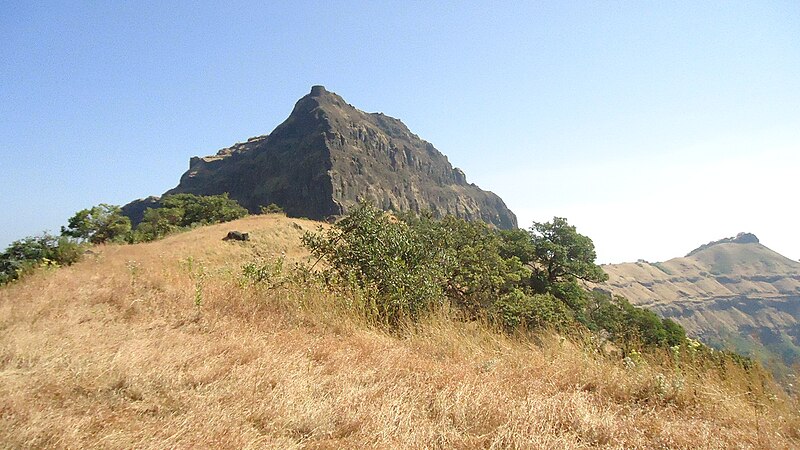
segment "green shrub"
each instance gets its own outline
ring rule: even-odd
[[[226,193],[212,196],[202,196],[191,194],[176,194],[166,196],[160,200],[160,206],[156,208],[148,208],[145,212],[142,220],[128,240],[132,242],[139,242],[156,240],[174,232],[196,226],[235,220],[245,216],[249,213]]]
[[[684,344],[686,340],[685,330],[680,325],[669,319],[661,319],[652,311],[634,306],[625,298],[617,295],[613,296],[602,291],[593,291],[588,297],[590,301],[589,312],[587,316],[590,327],[596,330],[601,329],[608,331],[612,340],[621,344],[625,348],[642,347],[670,347]]]
[[[282,213],[285,211],[281,207],[274,203],[271,203],[267,206],[261,206],[260,209],[260,213],[263,214],[275,214]]]
[[[121,208],[115,205],[102,204],[86,209],[77,212],[74,216],[69,219],[67,227],[61,227],[61,234],[90,242],[94,244],[99,244],[116,240],[121,240],[131,231],[131,223],[129,218],[122,215]]]
[[[362,204],[327,232],[307,233],[302,238],[303,243],[317,258],[326,260],[330,279],[352,284],[355,289],[367,296],[372,308],[371,313],[380,321],[395,325],[406,319],[416,319],[429,307],[443,300],[443,256],[437,249],[411,230],[405,222],[398,221],[372,206],[367,204]]]
[[[518,289],[501,297],[494,305],[496,318],[508,329],[512,330],[522,326],[529,329],[545,327],[551,327],[563,330],[574,321],[573,312],[560,300],[550,293],[529,295]]]
[[[437,221],[428,216],[418,216],[408,215],[404,217],[414,235],[436,250],[440,257],[439,262],[443,277],[443,290],[452,304],[463,309],[469,317],[481,316],[501,296],[516,288],[522,280],[528,280],[532,271],[524,266],[516,256],[504,257],[501,251],[504,242],[499,232],[482,222],[470,222],[450,216]]]
[[[377,317],[389,323],[397,323],[403,318],[415,319],[425,310],[446,300],[468,319],[489,316],[508,329],[523,327],[529,330],[539,328],[605,330],[611,339],[623,345],[624,349],[676,346],[686,341],[684,329],[671,320],[662,320],[653,312],[632,306],[626,299],[601,292],[587,292],[579,282],[584,281],[598,282],[606,279],[606,274],[595,263],[594,243],[587,237],[579,234],[562,218],[554,218],[552,223],[535,224],[531,230],[499,231],[481,222],[469,222],[451,217],[436,221],[430,214],[391,216],[370,205],[362,204],[329,230],[305,234],[303,242],[317,258],[326,262],[325,278],[352,287],[352,291],[366,296]]]
[[[83,253],[83,247],[77,242],[65,236],[58,237],[45,233],[39,236],[33,236],[12,242],[0,256],[0,284],[4,284],[17,279],[43,265],[56,266],[69,265],[78,261]]]

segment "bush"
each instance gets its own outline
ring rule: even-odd
[[[394,219],[370,205],[362,204],[327,232],[307,233],[302,238],[303,243],[317,258],[326,260],[329,265],[329,279],[352,284],[354,289],[365,294],[376,319],[396,326],[405,319],[416,319],[434,303],[440,303],[443,298],[443,256],[438,250],[412,231],[406,223]]]
[[[226,193],[212,196],[200,196],[192,194],[178,194],[166,196],[160,200],[160,208],[148,208],[145,212],[142,220],[129,240],[133,242],[150,241],[162,238],[171,233],[194,226],[223,222],[239,219],[247,215],[247,210],[242,207]]]
[[[121,208],[115,205],[102,204],[86,209],[77,212],[74,216],[69,219],[67,227],[61,227],[61,234],[90,242],[94,244],[99,244],[124,238],[131,231],[131,223],[129,218],[122,215]]]
[[[545,327],[551,327],[563,330],[574,321],[573,314],[565,303],[549,293],[529,295],[517,289],[501,297],[495,304],[495,317],[508,329],[512,330],[521,326],[530,329]]]
[[[501,250],[504,244],[502,236],[494,229],[482,222],[470,222],[449,216],[441,220],[435,220],[428,216],[406,215],[404,219],[418,239],[422,239],[439,253],[445,293],[452,304],[464,310],[469,317],[477,317],[490,308],[498,298],[514,289],[523,280],[527,280],[532,272],[515,257],[503,257]]]
[[[282,213],[285,211],[281,207],[274,203],[271,203],[267,206],[261,206],[260,209],[260,213],[263,214],[275,214]]]
[[[317,258],[327,262],[326,278],[352,286],[354,292],[365,293],[377,316],[386,322],[397,323],[403,318],[415,319],[428,308],[447,300],[468,319],[489,316],[508,329],[550,327],[562,330],[574,327],[596,331],[605,330],[612,339],[627,348],[676,346],[686,341],[684,329],[670,320],[663,320],[650,311],[635,307],[622,297],[614,297],[602,292],[587,292],[578,281],[602,281],[607,277],[594,262],[594,248],[590,239],[577,233],[564,219],[555,218],[553,223],[537,224],[530,230],[499,231],[481,222],[469,222],[451,217],[436,221],[429,215],[413,215],[391,216],[367,204],[362,204],[328,231],[304,235],[303,242]]]
[[[687,341],[685,331],[680,325],[669,319],[661,319],[653,311],[633,306],[625,297],[611,295],[600,291],[594,291],[590,294],[591,304],[588,319],[590,328],[607,330],[612,340],[621,344],[625,349],[642,346],[647,347],[670,347],[683,344]]]
[[[46,233],[39,236],[33,236],[12,242],[0,256],[0,284],[4,284],[17,279],[43,265],[57,266],[74,264],[82,257],[83,249],[79,243],[65,236],[57,237]]]

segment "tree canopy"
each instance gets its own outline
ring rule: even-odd
[[[566,218],[554,217],[552,222],[539,223],[535,221],[530,230],[531,242],[533,250],[532,261],[534,275],[549,284],[579,280],[594,282],[606,281],[608,277],[599,266],[595,264],[596,254],[592,240],[588,237],[577,232],[575,227],[568,224]]]
[[[508,328],[524,327],[529,328],[550,327],[565,330],[575,327],[606,331],[609,336],[629,347],[676,345],[686,339],[683,329],[673,322],[660,320],[654,313],[635,307],[623,298],[587,291],[579,281],[601,282],[608,278],[595,261],[595,251],[591,239],[578,233],[565,219],[556,217],[552,222],[534,224],[530,230],[499,231],[481,222],[469,222],[452,217],[436,220],[429,215],[404,214],[398,217],[383,212],[368,204],[362,204],[330,229],[306,234],[302,240],[315,256],[326,261],[325,278],[363,296],[378,319],[390,323],[399,323],[401,318],[415,318],[427,309],[445,303],[468,318],[486,317]]]
[[[184,193],[165,196],[160,201],[159,208],[148,208],[145,212],[142,220],[137,227],[132,240],[137,241],[148,241],[158,239],[178,230],[194,226],[231,221],[245,216],[249,213],[233,199],[229,198],[227,193],[213,196],[202,196]]]
[[[106,204],[103,203],[88,209],[78,211],[75,215],[70,218],[66,227],[62,227],[61,231],[62,235],[72,237],[90,242],[94,244],[99,244],[115,240],[121,239],[127,235],[131,229],[131,220],[123,215],[119,206]]]

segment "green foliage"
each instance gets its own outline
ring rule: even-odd
[[[161,206],[157,208],[148,208],[145,212],[142,220],[133,234],[131,240],[135,242],[156,240],[179,230],[195,226],[229,221],[241,218],[247,215],[247,211],[226,194],[210,196],[200,196],[192,194],[178,194],[166,196],[160,201]]]
[[[611,339],[622,344],[627,351],[635,348],[675,346],[685,342],[684,329],[670,320],[663,320],[650,311],[634,307],[625,299],[598,292],[588,292],[579,284],[579,280],[598,282],[608,278],[594,262],[595,253],[592,241],[579,233],[563,219],[557,217],[550,223],[535,223],[531,230],[498,231],[481,222],[469,222],[451,217],[436,221],[429,215],[406,215],[396,218],[364,203],[328,231],[304,235],[303,242],[317,258],[327,263],[326,278],[334,282],[350,285],[353,291],[367,296],[376,316],[389,323],[397,323],[404,318],[415,318],[428,308],[446,300],[467,318],[489,316],[510,330],[519,327],[527,329],[549,327],[564,330],[574,327],[606,332]],[[245,273],[252,278],[258,278],[256,268],[246,268]]]
[[[74,216],[69,219],[67,227],[62,227],[61,231],[62,235],[72,237],[90,242],[94,244],[99,244],[124,238],[131,231],[131,223],[129,219],[123,215],[119,206],[106,204],[100,204],[89,209],[85,209],[77,212]]]
[[[587,305],[587,294],[579,281],[600,282],[607,280],[607,276],[599,266],[595,264],[596,254],[592,240],[581,234],[563,218],[555,217],[552,222],[541,223],[535,222],[530,230],[514,230],[501,232],[504,243],[500,254],[506,258],[515,257],[531,272],[523,285],[534,294],[550,294],[566,303],[573,312],[576,320],[585,325],[589,325],[585,312]]]
[[[306,233],[303,237],[303,244],[310,249],[314,256],[326,260],[329,265],[329,278],[351,284],[353,288],[367,296],[374,316],[380,321],[395,325],[407,318],[412,319],[418,318],[431,304],[440,302],[443,297],[443,272],[445,256],[427,238],[416,233],[404,222],[399,221],[368,204],[361,204],[345,218],[334,225],[328,232]]]
[[[594,282],[606,281],[609,277],[595,263],[596,255],[592,240],[586,236],[579,234],[574,226],[569,225],[564,218],[554,217],[552,222],[542,223],[534,222],[530,231],[532,243],[534,250],[533,259],[535,276],[540,277],[550,283],[570,281],[577,279]]]
[[[260,207],[260,213],[263,214],[275,214],[282,213],[285,211],[281,207],[274,203],[270,203],[269,205]]]
[[[547,292],[560,285],[572,284],[579,280],[594,282],[606,281],[608,277],[599,266],[595,264],[596,255],[593,243],[591,239],[577,232],[575,227],[568,224],[567,219],[554,217],[552,222],[540,223],[535,221],[530,230],[532,252],[525,261],[531,263],[533,271],[532,286],[537,292]],[[570,287],[561,286],[559,289],[566,292],[574,290]]]
[[[496,315],[507,329],[515,329],[522,326],[530,329],[544,327],[552,327],[558,329],[564,329],[573,322],[573,313],[566,304],[549,293],[529,295],[518,289],[516,289],[501,297],[495,304]]]
[[[21,277],[40,266],[56,266],[69,265],[78,261],[83,253],[83,248],[79,243],[66,236],[57,237],[45,233],[39,236],[28,237],[11,243],[0,256],[0,285],[8,283]]]
[[[182,219],[182,211],[171,208],[148,208],[144,213],[143,218],[137,227],[133,235],[132,241],[139,242],[157,240],[182,228],[178,225]]]
[[[613,296],[600,291],[594,291],[588,296],[589,302],[588,320],[592,328],[605,330],[609,333],[612,340],[622,344],[625,349],[643,346],[648,347],[669,347],[684,344],[686,340],[685,330],[678,324],[669,319],[661,319],[653,311],[633,306],[626,298],[619,296]]]
[[[450,301],[455,305],[462,308],[469,316],[474,317],[486,310],[501,296],[510,292],[522,281],[530,277],[530,270],[524,266],[516,256],[504,257],[502,253],[505,243],[500,233],[482,222],[470,222],[452,217],[447,217],[441,220],[434,220],[429,216],[408,216],[404,218],[415,236],[424,236],[428,245],[433,246],[440,258],[438,263],[443,276],[444,290]]]
[[[226,222],[242,218],[248,214],[247,210],[239,205],[235,200],[229,198],[228,193],[218,195],[206,196],[200,196],[192,194],[178,194],[166,196],[161,200],[162,209],[170,209],[176,212],[180,219],[177,225],[181,227],[188,227],[200,224],[204,225],[214,223]]]

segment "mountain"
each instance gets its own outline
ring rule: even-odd
[[[219,151],[216,155],[191,158],[189,170],[181,177],[179,185],[164,194],[189,193],[203,195],[228,194],[251,212],[258,212],[260,207],[274,203],[282,207],[289,216],[320,220],[342,214],[360,200],[368,200],[383,209],[403,212],[429,210],[437,217],[452,215],[469,220],[481,220],[503,229],[515,228],[517,224],[515,216],[498,196],[467,182],[465,174],[450,164],[447,158],[432,145],[416,136],[399,120],[380,113],[364,113],[321,86],[314,86],[309,94],[298,101],[289,117],[269,135],[258,136]],[[150,198],[127,204],[123,210],[137,224],[147,206],[158,201]]]
[[[728,347],[740,352],[754,356],[772,368],[790,366],[800,362],[800,263],[785,257],[761,244],[755,235],[741,232],[738,236],[709,243],[694,250],[685,256],[660,263],[637,262],[602,266],[610,277],[604,288],[627,298],[634,304],[652,309],[661,315],[675,320],[685,327],[688,332],[717,347]]]

